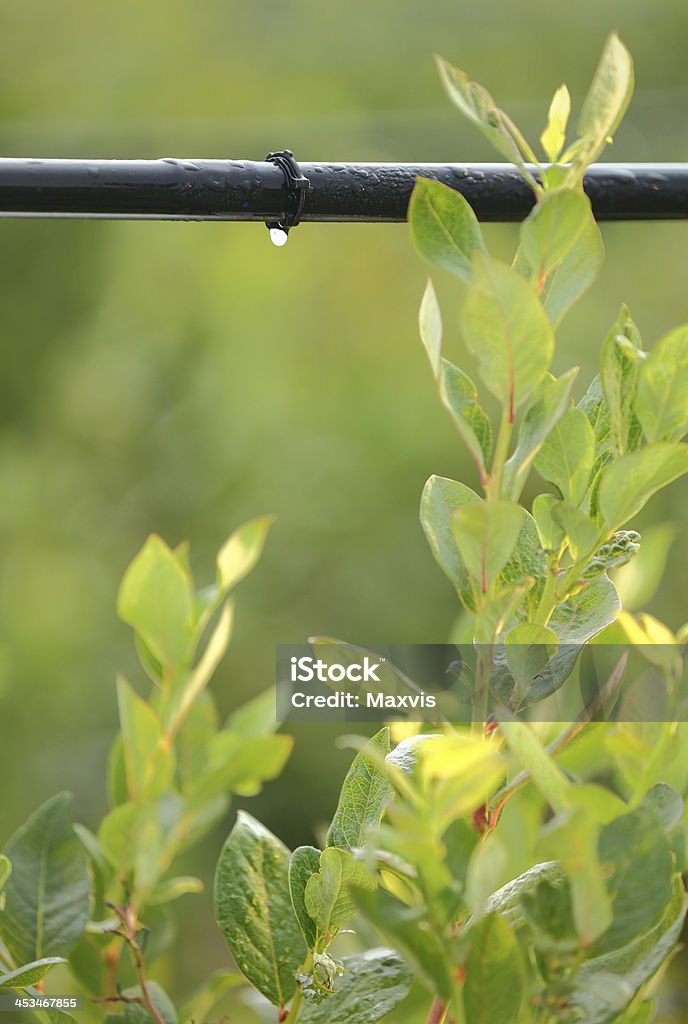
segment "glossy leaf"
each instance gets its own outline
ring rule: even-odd
[[[35,961],[19,968],[0,975],[0,992],[4,989],[19,989],[34,985],[41,981],[55,965],[67,963],[66,959],[59,957],[51,957]]]
[[[585,585],[583,589],[556,608],[549,622],[549,626],[558,636],[560,645],[572,645],[585,643],[611,623],[615,618],[621,606],[614,585],[605,575]]]
[[[554,348],[554,337],[544,309],[528,282],[514,270],[481,254],[474,256],[474,272],[463,309],[462,322],[464,336],[467,347],[477,360],[481,377],[487,388],[499,399],[503,406],[512,412],[524,403],[549,368]]]
[[[414,187],[408,213],[412,236],[418,251],[431,262],[452,272],[465,281],[470,279],[472,255],[477,251],[484,251],[484,244],[479,224],[472,209],[466,200],[459,192],[431,179],[418,178]]]
[[[618,529],[636,515],[656,492],[688,471],[688,446],[671,444],[666,442],[655,442],[640,449],[626,454],[617,460],[605,470],[600,487],[600,505],[601,513],[610,531]]]
[[[293,912],[288,882],[289,852],[281,842],[256,820],[244,812],[239,812],[238,818],[220,854],[215,880],[215,912],[218,925],[241,972],[274,1006],[283,1007],[291,998],[296,988],[294,975],[304,960],[306,949],[302,934]]]
[[[12,865],[12,873],[7,880],[3,891],[5,906],[0,918],[0,935],[15,962],[26,963],[67,954],[81,936],[89,918],[91,885],[86,854],[71,824],[71,794],[62,793],[43,804],[14,835],[7,845],[5,852]]]
[[[343,975],[336,983],[337,991],[319,1005],[305,1004],[298,1020],[304,1024],[350,1024],[354,1021],[358,1024],[374,1024],[393,1011],[406,996],[413,980],[410,970],[400,956],[391,949],[375,949],[343,959]]]
[[[667,335],[658,342],[641,365],[639,371],[634,409],[648,441],[675,440],[684,435],[688,429],[688,327],[682,327]]]
[[[373,736],[368,745],[357,754],[344,780],[336,810],[327,834],[327,846],[348,849],[363,846],[368,832],[377,826],[392,795],[392,786],[384,770],[379,763],[390,751],[389,729],[385,727]]]

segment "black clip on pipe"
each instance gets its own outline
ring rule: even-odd
[[[276,244],[284,244],[290,229],[298,225],[305,202],[306,192],[311,189],[311,183],[303,174],[291,151],[285,150],[269,153],[266,157],[266,162],[272,162],[282,170],[285,177],[286,195],[285,209],[279,220],[265,222],[269,231],[280,231],[284,233],[284,240],[280,243],[273,237]]]

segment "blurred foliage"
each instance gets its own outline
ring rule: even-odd
[[[79,818],[94,823],[105,810],[104,763],[116,722],[115,669],[134,675],[135,656],[125,627],[115,622],[115,593],[124,568],[152,529],[172,543],[190,539],[200,575],[207,574],[216,548],[235,521],[273,510],[279,519],[260,569],[244,586],[231,654],[218,672],[216,690],[224,712],[272,681],[275,644],[319,633],[350,636],[361,642],[442,642],[450,629],[454,605],[450,589],[429,558],[417,518],[419,492],[430,471],[475,483],[474,471],[437,403],[416,333],[416,312],[425,274],[402,226],[302,226],[283,251],[270,247],[265,230],[256,225],[5,221],[0,226],[0,301],[3,353],[0,381],[0,531],[0,769],[13,783],[4,788],[0,832],[7,837],[34,807],[58,788],[73,788]],[[581,1],[575,10],[534,0],[470,4],[438,0],[334,6],[308,0],[256,3],[125,2],[107,7],[76,0],[67,7],[37,1],[5,6],[0,39],[0,150],[4,155],[113,157],[170,155],[254,157],[287,145],[303,160],[492,160],[489,145],[446,104],[430,55],[437,50],[478,76],[531,136],[539,134],[545,101],[565,77],[579,103],[605,36],[616,26],[634,55],[638,75],[635,99],[607,160],[688,160],[688,70],[683,56],[688,10],[677,0],[651,6],[638,0]],[[563,325],[559,373],[575,358],[588,378],[621,301],[630,298],[642,334],[656,338],[686,318],[684,283],[687,224],[618,224],[602,228],[608,256],[602,277]],[[287,773],[251,806],[288,844],[304,843],[331,814],[347,756],[333,747],[333,731],[303,729]],[[209,963],[227,959],[207,908],[201,914],[197,903],[186,919],[178,961],[167,966],[180,995],[187,994]],[[673,546],[664,584],[650,609],[675,628],[685,617],[680,606],[688,549],[680,540]],[[652,502],[645,521],[681,523],[685,483]],[[487,226],[491,250],[511,251],[515,226]],[[209,877],[220,846],[219,833],[189,869]],[[446,317],[447,347],[460,345],[457,322]],[[20,773],[10,768],[30,746]]]

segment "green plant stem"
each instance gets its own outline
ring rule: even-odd
[[[478,663],[476,668],[475,687],[475,695],[472,722],[472,731],[482,733],[488,714],[490,687],[489,686],[492,668],[492,648],[488,645],[478,645]]]
[[[562,813],[569,805],[568,791],[571,785],[539,740],[530,726],[520,721],[504,721],[500,723],[506,743],[510,750],[527,770],[535,784],[555,812]]]
[[[486,493],[487,499],[494,501],[501,499],[503,471],[508,455],[514,421],[510,402],[503,407],[503,409],[493,459],[491,471]]]
[[[301,1009],[303,1001],[302,987],[297,984],[297,988],[286,1016],[282,1018],[283,1024],[295,1024]],[[299,972],[305,974],[310,973],[313,964],[312,953],[309,951],[305,960]]]
[[[427,1018],[426,1024],[442,1024],[446,1021],[448,1010],[448,1005],[443,1002],[439,996],[435,996]]]

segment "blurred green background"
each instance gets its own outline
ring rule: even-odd
[[[443,642],[457,613],[452,592],[429,555],[417,519],[418,494],[431,471],[474,481],[474,473],[438,401],[416,332],[416,312],[426,273],[401,226],[302,225],[282,251],[272,247],[261,225],[2,221],[0,225],[0,778],[0,843],[55,789],[73,789],[79,818],[94,827],[105,810],[104,759],[117,723],[113,683],[116,669],[138,680],[131,637],[115,616],[115,595],[122,572],[151,530],[173,543],[189,538],[198,579],[211,578],[213,553],[232,528],[245,518],[271,510],[279,516],[261,567],[240,589],[235,641],[213,687],[224,712],[271,684],[276,642],[299,642],[312,633],[330,633],[360,642]],[[317,0],[85,3],[4,4],[0,24],[0,153],[19,156],[130,157],[178,156],[256,158],[287,145],[303,160],[463,161],[495,158],[485,141],[447,104],[430,57],[437,50],[485,84],[527,133],[537,139],[551,93],[565,79],[579,105],[607,32],[616,27],[636,58],[637,93],[608,160],[688,160],[688,6],[677,0],[652,5],[640,0],[581,0],[576,6],[500,0],[325,4]],[[557,370],[580,363],[584,382],[593,374],[602,338],[626,298],[648,345],[688,315],[685,283],[688,224],[618,224],[603,228],[608,260],[600,281],[563,324]],[[287,774],[250,805],[289,844],[304,843],[331,813],[348,755],[322,727],[302,727]],[[177,998],[228,958],[213,926],[209,898],[187,898],[174,959],[163,970]],[[688,545],[679,534],[654,611],[675,627],[688,617],[683,597]],[[645,513],[645,520],[682,523],[688,485],[675,485]],[[449,347],[464,366],[457,325],[458,287],[440,278]],[[188,866],[209,879],[229,819]],[[511,253],[516,228],[490,225],[485,234],[497,253]]]

